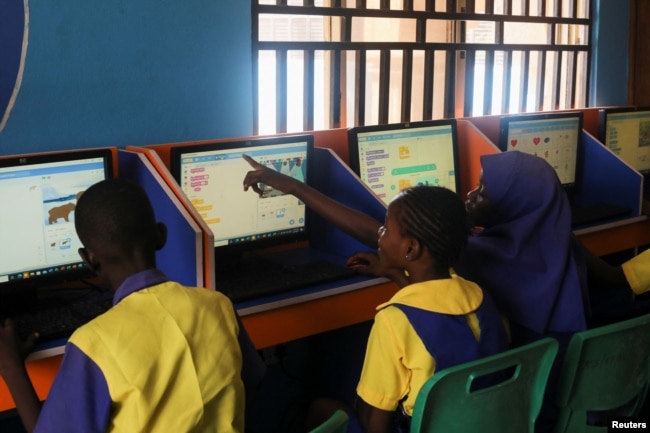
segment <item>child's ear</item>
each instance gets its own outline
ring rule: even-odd
[[[78,252],[83,261],[86,265],[92,272],[96,274],[99,270],[100,266],[99,262],[95,259],[94,255],[90,251],[85,248],[78,248]]]
[[[167,237],[167,228],[165,224],[159,221],[156,225],[156,250],[159,250],[163,248],[166,243]]]
[[[418,258],[421,252],[421,245],[420,243],[417,239],[413,238],[409,238],[407,249],[407,253],[408,257],[412,260]]]

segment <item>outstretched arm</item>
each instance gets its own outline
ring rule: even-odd
[[[0,323],[0,374],[3,378],[13,398],[19,415],[27,432],[31,433],[34,429],[40,412],[41,404],[30,380],[25,366],[20,343],[16,334],[15,334],[11,320],[7,319],[4,323]],[[33,344],[33,337],[29,337],[28,345]]]
[[[258,184],[263,183],[281,191],[294,195],[306,204],[313,211],[340,229],[373,249],[377,247],[377,232],[382,223],[376,220],[368,215],[353,209],[329,197],[308,185],[289,176],[284,175],[260,164],[247,155],[242,156],[254,169],[246,174],[243,184],[246,191],[251,188],[261,196],[262,192]]]

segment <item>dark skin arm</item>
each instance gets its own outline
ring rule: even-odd
[[[359,418],[359,420],[363,428],[366,433],[387,433],[391,432],[392,420],[395,412],[382,410],[370,405],[360,398],[358,398],[356,404],[356,412]]]
[[[33,432],[41,409],[41,404],[28,375],[24,361],[25,356],[33,345],[36,335],[31,336],[24,344],[21,344],[14,330],[13,324],[10,319],[6,319],[4,323],[0,323],[0,374],[3,378],[14,400],[17,411],[26,430],[29,433]]]
[[[629,288],[632,296],[632,290],[621,267],[619,266],[613,266],[591,252],[582,244],[578,242],[582,250],[582,254],[585,259],[587,269],[588,287],[600,287],[606,289],[610,288],[614,289]]]
[[[377,248],[377,232],[382,223],[361,212],[357,211],[338,202],[306,184],[260,164],[247,155],[242,156],[254,169],[246,174],[243,184],[246,192],[250,187],[261,196],[262,192],[257,184],[262,183],[284,192],[296,196],[315,212],[346,233],[362,242],[366,245],[373,248]]]
[[[360,273],[384,277],[392,280],[401,288],[412,283],[405,274],[403,269],[393,268],[385,268],[380,264],[378,255],[376,253],[364,252],[357,252],[347,260],[347,266],[355,270]]]

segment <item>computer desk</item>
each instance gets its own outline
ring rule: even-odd
[[[264,348],[371,320],[374,316],[376,306],[388,300],[399,289],[391,282],[382,282],[374,285],[355,290],[293,304],[251,313],[242,310],[242,321],[254,344],[259,349]],[[591,251],[600,256],[635,248],[650,244],[650,220],[645,216],[621,222],[577,231],[576,235]],[[28,361],[28,371],[41,399],[45,399],[61,361],[61,354]],[[0,411],[11,410],[14,406],[4,382],[0,379]]]

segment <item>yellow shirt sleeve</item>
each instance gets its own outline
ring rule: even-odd
[[[433,373],[435,369],[435,361],[428,352],[413,329],[402,311],[394,307],[387,307],[377,313],[369,336],[365,359],[360,379],[357,388],[357,395],[370,405],[383,410],[390,411],[396,410],[400,401],[407,397],[403,404],[406,413],[411,416],[417,393],[422,385]]]
[[[649,249],[622,264],[622,268],[628,282],[635,293],[640,294],[650,290],[650,249]]]

